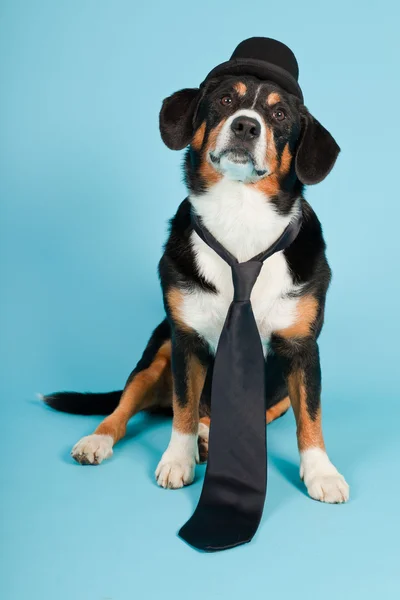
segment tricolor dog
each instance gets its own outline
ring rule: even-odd
[[[212,416],[209,400],[200,398],[207,370],[212,365],[220,334],[233,293],[231,269],[193,230],[190,213],[194,210],[215,238],[242,263],[271,246],[300,210],[303,216],[300,233],[288,249],[277,253],[264,263],[250,298],[264,350],[267,385],[267,424],[281,416],[292,406],[296,417],[301,476],[311,498],[332,503],[346,502],[349,496],[349,486],[327,455],[321,424],[321,374],[317,339],[323,326],[325,299],[331,275],[325,253],[325,245],[319,219],[303,196],[304,186],[320,183],[333,168],[339,148],[332,136],[310,113],[298,97],[274,81],[260,79],[253,75],[228,73],[209,78],[200,88],[181,90],[164,100],[160,114],[160,132],[165,145],[172,150],[186,149],[184,167],[188,194],[171,220],[170,233],[158,267],[166,316],[154,331],[140,361],[130,375],[123,391],[99,394],[58,393],[44,397],[49,406],[66,412],[108,415],[92,434],[81,439],[72,449],[72,456],[78,463],[97,465],[112,455],[114,446],[125,434],[128,421],[139,411],[173,407],[172,437],[156,469],[156,480],[161,487],[175,489],[193,482],[196,462],[207,461],[209,427]]]

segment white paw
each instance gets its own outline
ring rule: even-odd
[[[341,503],[346,502],[349,498],[349,487],[343,476],[337,470],[328,457],[325,451],[319,448],[311,448],[301,453],[301,460],[300,475],[304,482],[307,488],[308,494],[313,498],[320,501],[330,503]]]
[[[158,485],[164,488],[177,489],[192,483],[195,475],[195,465],[198,454],[197,445],[197,435],[183,434],[178,432],[173,429],[169,445],[156,469],[155,475]]]
[[[80,464],[85,464],[99,465],[103,460],[112,456],[113,439],[110,435],[95,434],[83,437],[74,447],[71,452],[72,457]]]
[[[328,503],[341,503],[346,502],[349,498],[349,487],[344,478],[339,472],[337,475],[329,476],[316,476],[307,482],[306,484],[309,495],[313,498],[320,501]]]
[[[193,482],[195,471],[195,461],[189,462],[180,461],[180,462],[168,460],[168,456],[164,455],[157,468],[155,473],[157,482],[160,487],[172,489],[177,489],[190,484]]]

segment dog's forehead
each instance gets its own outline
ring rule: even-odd
[[[225,77],[216,81],[206,95],[212,98],[227,93],[233,93],[238,96],[239,100],[242,104],[254,103],[254,101],[265,103],[269,105],[275,104],[281,102],[287,101],[289,94],[276,84],[268,81],[262,81],[254,77],[244,76]]]

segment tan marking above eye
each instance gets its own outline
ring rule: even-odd
[[[280,96],[277,92],[273,92],[269,94],[267,98],[267,104],[270,106],[272,106],[280,102],[281,102],[281,100]]]
[[[242,82],[237,82],[234,86],[234,88],[238,94],[241,97],[245,95],[247,91],[247,86]]]

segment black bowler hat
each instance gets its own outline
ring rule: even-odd
[[[211,71],[201,85],[207,82],[209,79],[223,75],[251,75],[263,80],[268,80],[279,84],[282,88],[298,97],[303,102],[303,95],[300,87],[298,83],[298,76],[299,72],[297,60],[293,52],[283,43],[270,38],[254,37],[243,41],[237,46],[232,55],[230,60],[220,64]]]

